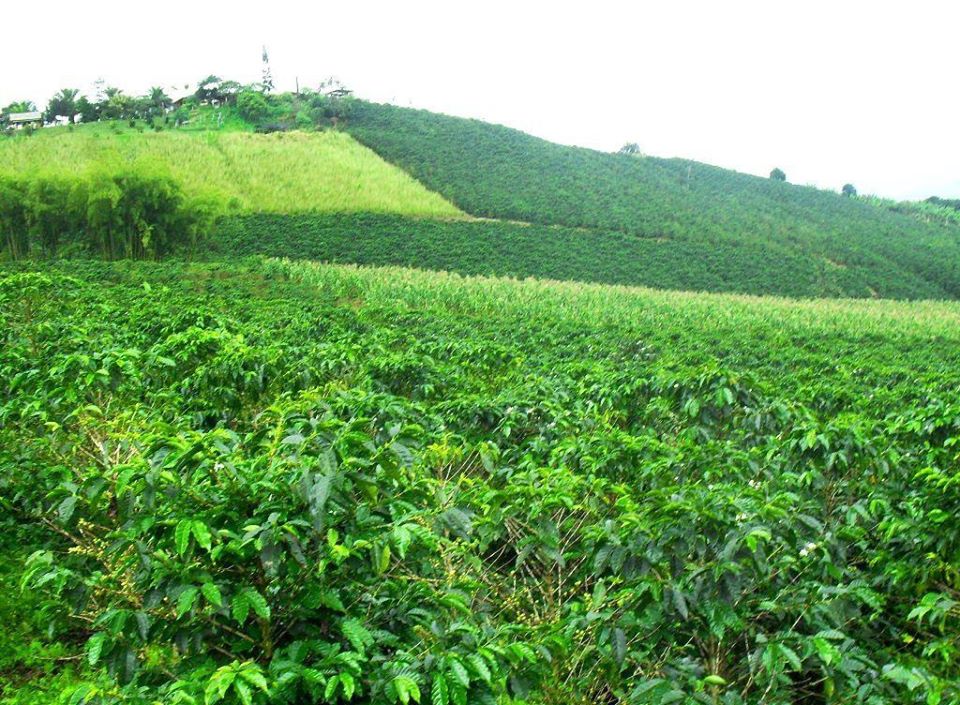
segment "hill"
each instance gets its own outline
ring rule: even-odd
[[[929,204],[895,204],[868,198],[858,199],[740,174],[694,162],[608,154],[553,144],[505,127],[407,109],[357,102],[344,130],[254,135],[233,112],[222,127],[210,111],[197,110],[188,125],[155,132],[112,122],[46,130],[0,140],[0,174],[20,178],[137,169],[171,175],[187,195],[213,203],[220,220],[199,254],[212,257],[241,253],[369,264],[411,266],[464,273],[549,278],[676,289],[803,297],[943,299],[960,298],[960,223],[942,214],[955,211]],[[97,243],[113,236],[99,234],[85,240]]]
[[[807,270],[854,269],[856,278],[867,283],[844,286],[846,296],[960,297],[960,227],[922,222],[913,217],[833,193],[750,176],[686,160],[616,155],[553,144],[510,128],[393,106],[363,103],[358,106],[347,128],[357,139],[472,215],[578,228],[605,233],[616,231],[644,238],[695,243],[708,263],[723,246],[746,247],[745,260],[757,249],[770,251],[766,259],[775,260],[785,251],[807,262]],[[828,288],[807,287],[808,295],[836,295]],[[765,283],[767,293],[776,293],[780,275]]]
[[[547,282],[468,279],[441,273],[250,260],[218,263],[70,262],[5,265],[0,271],[0,377],[11,382],[0,401],[0,616],[0,689],[9,702],[196,702],[531,703],[904,703],[953,702],[959,696],[956,552],[960,533],[956,455],[960,429],[960,308],[956,303],[833,301],[802,302]]]
[[[91,171],[112,172],[143,168],[169,173],[182,187],[186,195],[210,201],[223,213],[269,212],[280,213],[317,212],[347,212],[388,213],[422,217],[454,218],[463,216],[455,207],[341,132],[296,132],[264,135],[235,130],[202,130],[172,129],[159,132],[128,128],[124,123],[114,122],[40,130],[36,134],[0,139],[0,176],[79,176]]]

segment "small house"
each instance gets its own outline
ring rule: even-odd
[[[29,127],[43,127],[43,117],[41,112],[37,111],[32,112],[10,113],[7,117],[7,121],[11,129],[21,129]]]

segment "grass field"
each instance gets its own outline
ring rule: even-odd
[[[457,218],[463,215],[439,195],[430,192],[398,168],[388,164],[344,133],[331,132],[260,135],[235,130],[213,131],[171,130],[141,132],[118,122],[41,130],[32,136],[0,139],[0,177],[5,174],[25,178],[31,175],[81,175],[91,170],[115,171],[136,169],[139,163],[167,172],[179,182],[187,195],[211,200],[227,212],[352,212],[389,213],[420,217]]]
[[[0,513],[6,559],[0,562],[0,612],[10,629],[0,639],[0,702],[151,703],[476,703],[682,705],[840,704],[927,705],[960,699],[959,461],[960,303],[782,299],[493,278],[280,260],[238,259],[227,262],[23,262],[0,267],[0,377],[10,382],[0,400]]]

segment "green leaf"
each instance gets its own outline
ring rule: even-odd
[[[85,648],[88,661],[90,665],[95,665],[99,660],[104,644],[106,636],[104,633],[96,633],[88,640]]]
[[[68,702],[68,705],[84,705],[84,703],[90,702],[97,691],[95,687],[89,684],[82,684],[74,690]]]
[[[334,695],[340,683],[340,676],[336,675],[329,679],[325,688],[324,695],[324,699],[328,701],[332,701]]]
[[[211,705],[222,699],[236,678],[235,661],[232,665],[220,667],[211,677],[205,689],[205,701],[206,705]]]
[[[387,571],[389,567],[391,556],[391,550],[389,545],[385,545],[380,549],[377,568],[378,573],[381,574]]]
[[[727,685],[727,681],[719,675],[712,674],[705,677],[704,682],[710,685],[721,686]]]
[[[210,530],[202,521],[194,520],[191,525],[191,530],[198,544],[206,550],[209,551],[211,547],[212,539]]]
[[[177,616],[179,617],[189,611],[193,606],[199,591],[196,587],[191,586],[181,591],[177,599]]]
[[[239,673],[240,677],[264,692],[268,692],[268,685],[266,679],[260,670],[260,667],[252,663],[248,663]]]
[[[372,634],[367,630],[358,619],[351,618],[343,620],[341,624],[341,631],[346,639],[353,647],[357,652],[364,653],[367,645],[373,642]]]
[[[686,599],[681,591],[676,588],[671,588],[671,594],[674,606],[684,620],[688,619],[689,615]]]
[[[222,595],[218,587],[213,582],[206,582],[201,587],[201,592],[206,600],[217,607],[221,607],[223,603],[222,600]]]
[[[243,593],[247,601],[257,616],[263,619],[269,619],[270,615],[270,609],[266,600],[258,591],[253,588],[246,588]]]
[[[233,619],[242,625],[246,622],[249,612],[250,606],[245,593],[241,592],[233,596],[231,600],[231,606]]]
[[[77,497],[74,495],[69,495],[62,500],[59,505],[57,510],[59,519],[63,523],[68,522],[74,512],[77,501]]]
[[[118,473],[115,486],[115,495],[120,498],[123,495],[136,471],[136,467],[128,466]]]
[[[536,662],[537,658],[535,652],[527,644],[521,643],[510,644],[508,648],[509,651],[517,661],[521,659],[532,663]]]
[[[491,673],[485,661],[479,654],[474,653],[467,656],[467,661],[475,675],[481,679],[484,683],[490,684],[491,680]]]
[[[399,675],[393,679],[392,684],[399,700],[404,705],[408,705],[411,699],[419,704],[421,695],[417,683],[410,677],[403,675]]]
[[[431,701],[432,705],[448,705],[449,699],[449,694],[446,679],[442,672],[435,672],[433,675],[433,680],[431,688]]]
[[[243,705],[252,705],[252,693],[248,684],[241,680],[237,680],[232,684]]]
[[[449,674],[453,677],[454,681],[458,683],[464,688],[468,688],[470,683],[470,678],[467,670],[461,662],[455,657],[448,657],[448,664]]]
[[[337,593],[332,590],[325,590],[318,595],[318,600],[319,604],[332,610],[339,612],[345,612],[346,609]]]
[[[802,671],[802,664],[801,660],[795,651],[786,645],[780,644],[780,649],[795,671]]]
[[[175,531],[175,545],[177,553],[181,556],[185,554],[189,545],[193,522],[190,520],[181,520],[177,525]]]
[[[468,705],[467,698],[467,688],[460,683],[455,681],[448,682],[450,701],[455,705]]]
[[[613,630],[611,634],[611,642],[615,658],[618,664],[623,664],[626,658],[627,652],[627,642],[625,632],[619,627]]]
[[[347,700],[351,700],[355,692],[355,681],[353,676],[348,672],[344,672],[339,675],[343,690],[344,695]]]

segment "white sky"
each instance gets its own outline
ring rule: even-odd
[[[416,1],[265,2],[45,0],[41,2],[5,2],[0,17],[0,106],[27,97],[42,106],[59,87],[89,88],[98,76],[132,94],[154,85],[193,83],[211,73],[242,81],[259,79],[261,45],[267,45],[278,90],[313,85],[334,74],[362,97],[507,124],[554,141],[611,150],[633,140],[649,155],[685,157],[762,175],[779,165],[791,181],[836,189],[849,180],[861,191],[897,198],[960,197],[960,2],[919,0],[689,1],[630,2]]]

